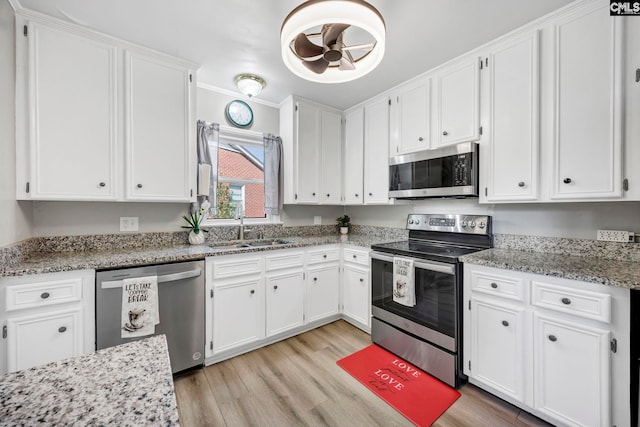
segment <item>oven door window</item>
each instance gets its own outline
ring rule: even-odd
[[[419,268],[415,268],[415,281],[416,305],[412,308],[393,301],[393,268],[391,262],[373,262],[372,293],[373,304],[383,309],[455,338],[456,322],[456,304],[455,275],[447,274]]]

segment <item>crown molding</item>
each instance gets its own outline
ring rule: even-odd
[[[198,82],[197,85],[198,88],[203,89],[222,94],[234,97],[243,96],[241,97],[245,98],[251,101],[250,102],[267,106],[274,108],[279,108],[279,105],[276,103],[259,99],[260,98],[250,97],[250,98],[243,94],[242,93],[225,89],[212,85],[202,82]]]
[[[10,6],[13,8],[14,12],[20,10],[24,9],[23,8],[19,1],[20,0],[7,0]]]

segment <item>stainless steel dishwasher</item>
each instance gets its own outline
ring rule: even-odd
[[[121,320],[123,279],[157,275],[158,281],[159,316],[160,322],[155,328],[155,334],[166,334],[172,371],[174,373],[196,366],[202,365],[204,361],[205,337],[205,284],[204,261],[188,262],[157,265],[117,270],[99,271],[96,275],[96,350],[143,338],[121,338]]]

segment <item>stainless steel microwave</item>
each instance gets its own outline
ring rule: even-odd
[[[413,199],[436,197],[448,197],[455,198],[478,197],[478,156],[479,148],[477,143],[467,142],[460,144],[398,156],[390,158],[389,177],[389,197]]]

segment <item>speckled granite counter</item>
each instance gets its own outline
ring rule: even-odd
[[[161,335],[98,351],[94,353],[8,374],[0,378],[0,426],[66,425],[168,426],[179,426],[179,421],[165,336]]]
[[[636,244],[601,242],[579,239],[546,238],[535,236],[503,236],[497,235],[494,242],[495,248],[463,256],[461,260],[466,263],[517,271],[539,274],[632,289],[640,289],[640,246]]]
[[[220,248],[205,245],[193,245],[179,244],[170,246],[150,247],[127,247],[119,249],[101,250],[81,250],[57,252],[32,252],[18,262],[7,265],[0,266],[0,277],[24,275],[87,269],[111,269],[153,264],[185,261],[202,259],[206,257],[280,249],[295,248],[319,245],[343,243],[369,248],[372,244],[401,239],[392,236],[352,235],[341,236],[333,235],[297,237],[293,236],[281,238],[288,243],[275,246],[239,248],[234,249]]]

